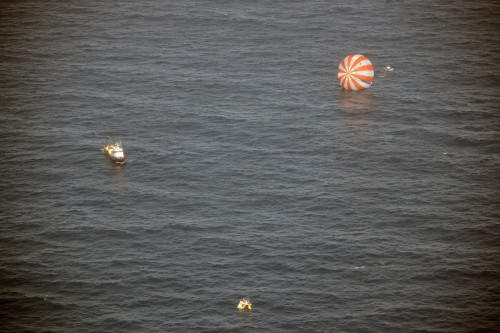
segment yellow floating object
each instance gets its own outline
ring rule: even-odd
[[[242,298],[237,306],[238,309],[243,310],[244,310],[246,306],[248,310],[252,310],[252,306],[248,298]]]

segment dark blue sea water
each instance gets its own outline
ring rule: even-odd
[[[496,1],[245,1],[241,0],[131,1],[7,1],[0,3],[0,332],[499,332],[500,131],[500,2]],[[363,92],[343,92],[336,79],[338,63],[351,52],[365,54],[376,67],[373,87]],[[129,161],[124,166],[114,165],[100,152],[107,135],[121,137]],[[237,311],[236,306],[241,297],[250,296],[254,311]],[[394,72],[383,71],[390,63]]]

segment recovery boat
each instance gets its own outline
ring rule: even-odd
[[[106,142],[102,149],[105,155],[113,162],[118,164],[122,164],[125,163],[126,156],[125,156],[123,148],[120,140],[115,140],[112,136],[108,136],[106,140]]]

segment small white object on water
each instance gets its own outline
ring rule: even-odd
[[[248,297],[243,297],[245,298],[240,299],[240,301],[237,307],[238,309],[243,310],[244,310],[246,306],[248,310],[252,310],[252,305]]]
[[[392,66],[388,65],[385,67],[385,71],[392,72],[394,69]]]

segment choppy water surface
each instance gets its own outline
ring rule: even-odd
[[[0,146],[0,331],[4,332],[498,332],[499,230],[500,119],[499,112],[499,3],[412,1],[298,1],[278,2],[149,0],[140,2],[6,1],[0,5]],[[349,53],[363,53],[376,67],[376,81],[368,91],[350,93],[341,90],[335,79],[338,62]],[[112,165],[99,150],[108,134],[121,136],[129,160],[125,166]],[[251,297],[253,312],[240,312],[235,308],[242,296]],[[394,73],[382,70],[391,63]]]

